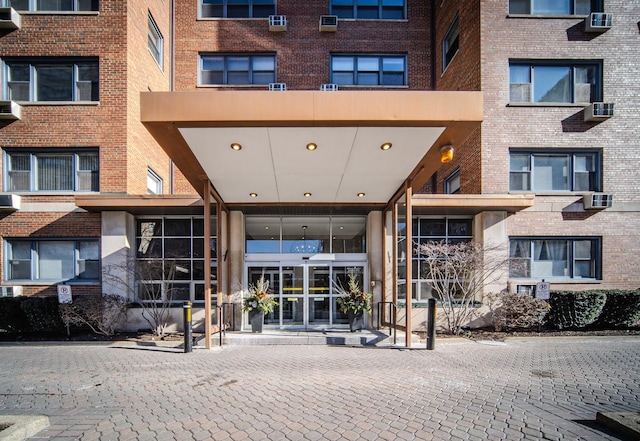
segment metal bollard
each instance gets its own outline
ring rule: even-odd
[[[427,345],[426,349],[430,350],[434,350],[435,346],[435,339],[436,331],[435,333],[436,326],[435,326],[437,311],[437,306],[435,298],[428,298],[427,321]]]
[[[192,302],[188,301],[183,302],[184,326],[184,352],[187,353],[192,352]]]

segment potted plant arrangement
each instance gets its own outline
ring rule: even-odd
[[[249,311],[249,319],[253,333],[261,333],[264,321],[265,314],[273,311],[278,304],[274,297],[269,294],[269,281],[264,278],[263,274],[255,284],[250,284],[248,289],[249,295],[243,299],[242,311]]]
[[[335,290],[341,295],[336,301],[341,312],[347,314],[349,320],[350,332],[360,331],[364,326],[364,316],[365,310],[367,313],[371,312],[371,294],[368,294],[360,288],[356,275],[350,274],[346,290],[340,283],[334,283]]]

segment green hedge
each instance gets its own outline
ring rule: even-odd
[[[640,291],[606,290],[593,290],[578,292],[562,291],[552,292],[549,303],[551,307],[549,322],[551,326],[560,329],[610,328],[628,327],[636,325],[640,319]]]
[[[49,297],[24,297],[0,298],[0,331],[12,333],[57,333],[64,330],[64,326],[58,308],[58,299],[56,295]]]

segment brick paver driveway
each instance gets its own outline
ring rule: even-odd
[[[640,338],[548,339],[510,340],[505,344],[486,344],[470,342],[438,343],[435,351],[315,346],[234,346],[185,354],[169,350],[81,345],[0,347],[0,414],[43,414],[49,416],[51,426],[29,440],[281,440],[429,440],[485,440],[550,439],[583,440],[620,439],[594,423],[596,411],[640,412]]]

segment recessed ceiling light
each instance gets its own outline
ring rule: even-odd
[[[365,193],[363,192],[361,192],[356,195],[360,198],[363,198],[365,195]]]
[[[310,198],[312,194],[310,192],[306,192],[305,191],[304,196],[308,198],[309,196]]]
[[[316,150],[318,145],[312,142],[306,145],[306,149],[310,151]]]
[[[241,150],[242,148],[241,144],[237,143],[232,143],[230,146],[232,150],[237,151]]]
[[[268,230],[269,228],[269,226],[265,226],[265,230]]]
[[[390,149],[392,147],[392,143],[388,142],[384,142],[380,147],[381,149],[385,151]]]
[[[258,196],[258,195],[257,193],[253,193],[253,192],[248,195],[253,198],[254,198]]]

